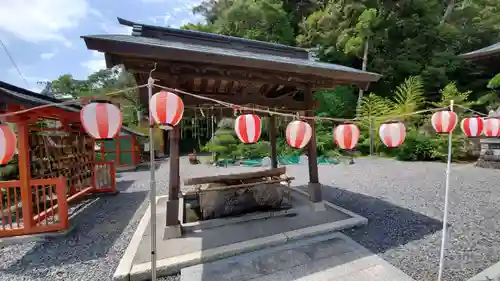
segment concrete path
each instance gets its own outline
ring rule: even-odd
[[[182,269],[181,274],[181,281],[293,281],[379,281],[415,281],[401,271],[341,233],[334,233],[295,242],[229,258]]]
[[[469,281],[500,281],[500,262],[497,263],[481,272],[468,280]]]

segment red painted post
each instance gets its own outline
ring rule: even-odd
[[[29,143],[29,125],[27,121],[24,121],[17,123],[18,141],[18,163],[20,184],[21,190],[22,210],[24,226],[27,231],[28,231],[34,227],[33,218],[33,209],[32,192],[30,184],[31,176],[30,164]]]
[[[138,150],[137,149],[136,144],[136,140],[135,136],[131,136],[131,147],[132,159],[132,163],[134,166],[138,164],[137,155]]]
[[[57,180],[56,188],[58,204],[58,209],[59,221],[61,224],[61,228],[66,230],[69,226],[69,220],[68,215],[69,209],[67,200],[66,195],[66,179],[63,177],[59,177]]]
[[[101,154],[101,161],[105,161],[104,152],[105,154],[104,150],[105,152],[104,145],[105,147],[104,142],[105,141],[100,141],[101,145],[100,144]]]
[[[116,159],[117,166],[122,166],[120,162],[120,138],[124,137],[123,136],[119,136],[119,134],[116,138],[115,144],[116,146],[116,152],[115,150],[116,157],[115,155]]]

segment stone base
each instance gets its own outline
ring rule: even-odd
[[[166,224],[167,226],[172,225],[178,225],[179,223],[179,200],[167,200],[166,203]]]
[[[500,161],[491,161],[483,159],[480,158],[475,164],[476,167],[486,168],[493,169],[500,169]]]
[[[167,226],[165,228],[163,239],[164,240],[176,238],[180,238],[182,235],[182,231],[180,223],[179,225]]]
[[[326,208],[324,203],[323,201],[321,202],[311,202],[310,205],[311,210],[315,212],[326,211]]]
[[[309,203],[307,192],[293,188],[293,197],[298,202],[304,202],[300,211],[296,212],[296,216],[292,218],[285,216],[271,216],[267,218],[223,225],[192,232],[184,230],[177,226],[165,228],[166,222],[165,208],[157,208],[157,277],[166,276],[177,273],[184,268],[266,248],[324,234],[331,233],[366,224],[367,219],[325,201],[326,212],[311,212],[308,207]],[[114,281],[144,281],[151,279],[151,235],[150,212],[146,211],[131,240],[113,277]],[[167,197],[163,196],[158,201],[158,206],[166,206]],[[173,237],[179,235],[180,229],[184,232],[181,237],[174,239],[163,239],[163,235]]]
[[[321,183],[315,183],[309,182],[308,187],[309,198],[311,202],[321,202],[322,200],[322,187]]]

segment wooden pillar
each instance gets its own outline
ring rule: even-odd
[[[121,166],[121,162],[120,155],[121,157],[120,138],[121,137],[119,134],[116,136],[115,147],[116,145],[115,154],[116,152],[115,158],[116,160],[115,167]]]
[[[29,125],[27,121],[23,121],[16,124],[17,128],[18,136],[18,162],[20,185],[21,191],[22,211],[24,226],[27,230],[34,226],[33,215],[33,209],[32,192],[30,184],[31,177],[30,160],[29,135]]]
[[[163,138],[163,151],[165,156],[171,155],[170,154],[169,135],[169,131],[165,130],[162,130]]]
[[[105,141],[101,140],[99,140],[100,144],[101,157],[101,161],[103,161],[104,163],[105,159]]]
[[[169,147],[170,149],[170,161],[169,184],[169,191],[167,205],[167,213],[166,226],[172,226],[179,225],[180,223],[178,218],[179,210],[179,203],[180,181],[180,166],[179,159],[180,155],[179,151],[180,147],[180,125],[176,125],[173,129],[169,131],[170,143]]]
[[[132,161],[132,165],[134,165],[135,166],[139,164],[138,151],[139,153],[138,147],[137,149],[136,137],[135,135],[131,135],[130,138],[131,147]]]
[[[277,145],[276,128],[276,124],[275,115],[271,115],[269,119],[269,135],[271,147],[271,164],[272,168],[278,168]]]
[[[317,155],[316,137],[315,126],[315,121],[312,119],[308,119],[308,123],[309,123],[312,129],[312,135],[309,143],[307,148],[308,152],[309,181],[308,188],[310,201],[314,203],[321,202],[322,200],[322,188],[319,182],[318,172]],[[308,88],[305,93],[305,97],[308,111],[306,111],[306,117],[314,117],[314,113],[313,111],[314,107],[313,92],[311,88]]]

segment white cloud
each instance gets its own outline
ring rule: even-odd
[[[92,12],[86,0],[73,0],[69,1],[65,0],[2,0],[0,12],[0,30],[3,30],[12,35],[28,42],[36,43],[46,41],[57,41],[62,43],[66,46],[71,46],[71,42],[64,36],[63,31],[78,26],[79,22]]]
[[[168,26],[169,20],[171,17],[172,16],[168,14],[164,16],[163,21],[164,21],[163,23]]]
[[[105,23],[101,23],[101,27],[106,33],[113,34],[119,34],[130,35],[132,32],[132,27],[120,25],[112,23],[104,22]]]
[[[40,58],[44,60],[49,60],[51,59],[56,55],[57,51],[57,50],[55,50],[53,51],[40,54]]]
[[[197,22],[202,19],[201,15],[193,15],[192,11],[195,6],[201,4],[202,0],[169,0],[167,6],[168,9],[164,16],[162,16],[165,25],[175,27],[179,27],[187,23],[192,22]],[[142,0],[145,1],[152,1],[150,0]]]
[[[104,55],[101,53],[94,51],[92,53],[92,58],[88,60],[81,63],[81,66],[87,69],[88,73],[91,74],[99,70],[104,69],[106,68],[106,64],[105,62]]]

